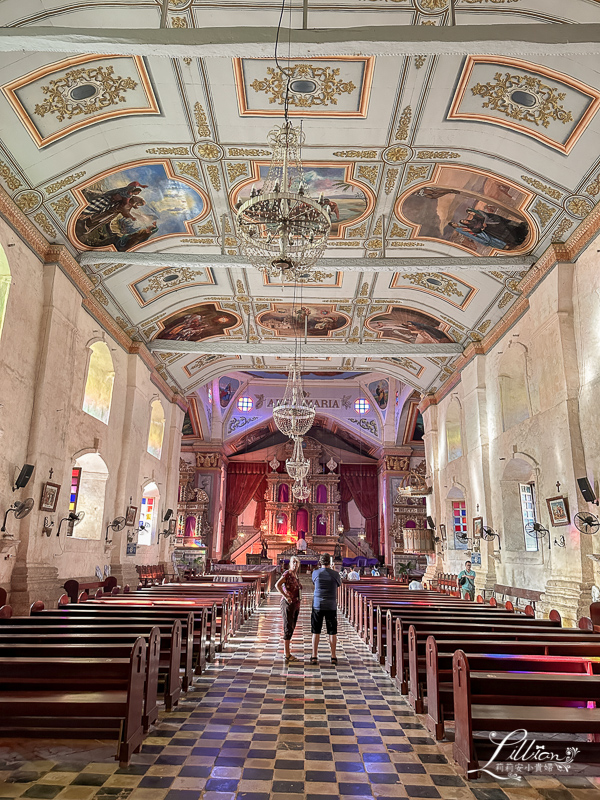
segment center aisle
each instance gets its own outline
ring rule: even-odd
[[[344,617],[339,614],[338,667],[331,666],[327,636],[322,636],[318,666],[310,666],[310,611],[312,596],[305,595],[291,651],[304,662],[285,666],[282,655],[279,595],[272,594],[231,642],[226,653],[198,680],[182,705],[191,713],[167,715],[160,729],[161,738],[173,731],[170,741],[152,739],[157,744],[176,745],[178,737],[199,737],[189,759],[174,780],[171,788],[204,789],[204,800],[233,800],[236,792],[239,800],[325,800],[334,797],[360,798],[411,797],[461,799],[475,797],[453,769]],[[197,793],[169,791],[166,800],[197,800]],[[159,750],[147,743],[143,752]]]

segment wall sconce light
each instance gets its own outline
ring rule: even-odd
[[[54,520],[51,520],[49,516],[45,516],[44,518],[42,530],[42,534],[44,534],[48,537],[50,537],[52,530],[54,526]]]
[[[555,538],[554,543],[554,545],[561,548],[565,548],[566,547],[566,543],[564,535],[563,535],[558,538]]]

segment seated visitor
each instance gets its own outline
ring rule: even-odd
[[[422,575],[417,575],[419,576],[414,577],[412,581],[409,584],[409,590],[423,590],[424,588],[422,581]]]
[[[348,575],[348,580],[353,581],[359,581],[360,579],[360,575],[356,567],[353,566],[349,574]]]
[[[374,565],[371,570],[371,575],[374,577],[378,577],[380,576],[380,572],[378,566]]]
[[[340,572],[340,576],[343,580],[347,579],[348,575],[347,571],[344,567]]]

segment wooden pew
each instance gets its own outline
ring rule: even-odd
[[[165,704],[168,709],[177,703],[182,690],[187,691],[192,682],[194,673],[194,627],[196,620],[191,613],[139,614],[121,614],[105,613],[89,608],[85,614],[75,610],[74,605],[63,609],[52,609],[35,612],[30,618],[20,618],[20,624],[55,626],[60,625],[87,627],[90,631],[95,630],[103,633],[134,632],[138,635],[145,635],[152,627],[157,626],[161,633],[160,673],[165,682]]]
[[[142,723],[144,692],[144,678],[146,671],[146,643],[140,637],[135,643],[128,658],[104,659],[33,658],[15,657],[3,659],[0,663],[0,735],[15,737],[73,738],[118,739],[116,758],[124,767],[128,764],[133,753],[140,749],[144,736]]]
[[[109,594],[113,589],[117,587],[117,580],[115,576],[110,576],[102,581],[80,582],[74,579],[67,580],[64,584],[63,587],[71,602],[76,604],[82,592],[91,593],[89,592],[100,590]]]
[[[527,626],[511,625],[504,623],[491,625],[487,623],[432,623],[422,624],[415,621],[417,636],[425,638],[432,634],[438,642],[445,639],[462,639],[464,648],[469,646],[465,643],[485,639],[491,641],[523,641],[528,642],[542,640],[555,643],[570,641],[574,643],[590,641],[593,635],[576,629],[547,626],[530,628]],[[402,694],[408,694],[408,626],[403,626],[402,618],[396,618],[395,625],[396,673],[394,679]],[[519,616],[514,619],[524,619]]]
[[[453,656],[453,680],[455,725],[454,758],[469,780],[478,777],[480,761],[487,762],[498,747],[488,739],[490,731],[511,732],[523,729],[531,733],[572,734],[600,734],[600,708],[572,707],[573,700],[582,705],[600,702],[600,676],[544,673],[528,673],[520,674],[497,672],[486,673],[471,671],[467,657],[460,649]],[[600,764],[600,750],[596,742],[553,739],[547,743],[549,750],[562,756],[569,747],[577,746],[577,763]],[[495,763],[501,763],[512,748],[508,748],[496,756]]]
[[[160,682],[162,685],[162,697],[166,710],[171,710],[179,701],[182,683],[180,675],[182,629],[180,620],[171,621],[165,624],[148,622],[125,624],[104,624],[99,620],[55,620],[51,618],[42,621],[37,617],[11,618],[9,625],[0,625],[0,643],[7,645],[26,644],[63,645],[80,644],[99,649],[126,644],[142,636],[149,644],[151,650],[155,649],[154,638],[158,647],[158,664],[152,657],[151,666],[157,673],[147,676],[148,712],[145,724],[149,725],[157,716],[154,710]]]
[[[544,671],[577,672],[588,674],[600,674],[600,637],[597,642],[577,643],[564,642],[558,643],[549,643],[545,641],[517,642],[478,641],[468,643],[466,655],[472,668],[478,670],[500,671],[508,668],[523,671]],[[428,636],[426,643],[426,673],[427,703],[426,726],[437,739],[444,739],[444,724],[446,719],[452,719],[454,712],[453,679],[453,658],[456,651],[464,646],[464,641],[459,639],[440,642],[444,652],[439,652],[436,637]],[[410,669],[409,684],[409,694],[418,695],[421,678],[420,657],[416,646],[408,657],[413,659]],[[414,669],[414,661],[419,660],[418,671]],[[415,704],[418,713],[422,713],[422,708]],[[496,666],[489,666],[493,661]]]
[[[35,628],[31,631],[16,633],[12,630],[0,630],[0,663],[5,659],[21,657],[49,659],[58,659],[63,657],[69,659],[118,659],[129,658],[133,645],[138,638],[128,634],[119,636],[119,641],[97,641],[105,637],[86,638],[82,633],[63,632],[57,638],[46,633],[44,629]],[[144,703],[142,721],[145,733],[158,717],[157,697],[159,676],[160,642],[160,633],[158,628],[153,628],[148,638],[144,692]]]

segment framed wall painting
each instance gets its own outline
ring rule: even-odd
[[[168,526],[168,531],[169,535],[176,534],[177,519],[172,517],[169,521]]]
[[[40,505],[40,510],[52,513],[56,511],[58,498],[61,486],[58,484],[50,482],[43,483]]]
[[[473,539],[480,539],[482,535],[483,527],[483,517],[474,517],[473,520]]]
[[[131,505],[127,507],[126,518],[126,526],[132,526],[136,524],[137,518],[137,514],[138,508]]]
[[[562,526],[570,525],[570,519],[568,503],[568,499],[562,496],[558,496],[546,499],[551,523],[551,525],[555,527]]]

